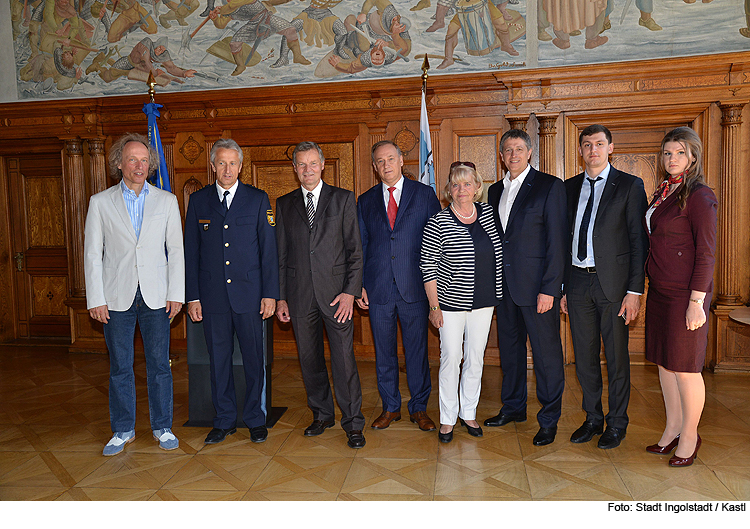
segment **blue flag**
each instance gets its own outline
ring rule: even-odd
[[[419,181],[430,186],[435,190],[436,186],[434,174],[433,154],[432,150],[430,132],[426,107],[425,94],[423,90],[422,94],[420,124],[420,151],[419,155],[420,175]]]
[[[157,123],[157,119],[160,115],[159,110],[163,105],[152,103],[146,103],[143,107],[143,112],[148,116],[148,135],[149,141],[153,148],[157,151],[159,158],[159,164],[156,169],[152,182],[155,187],[171,192],[171,188],[169,175]]]

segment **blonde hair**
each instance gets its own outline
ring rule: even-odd
[[[447,201],[452,203],[453,198],[450,192],[452,184],[458,181],[463,181],[473,179],[478,188],[473,198],[475,202],[480,200],[484,193],[483,182],[480,176],[476,170],[466,165],[461,164],[455,166],[451,169],[445,186],[443,190],[444,197]]]
[[[703,169],[702,165],[703,147],[701,140],[697,133],[691,127],[679,127],[668,132],[662,140],[660,153],[657,159],[657,175],[663,180],[670,177],[664,165],[663,156],[665,145],[670,142],[674,142],[678,143],[684,147],[689,158],[694,158],[687,170],[683,181],[684,185],[679,191],[677,196],[680,209],[685,207],[687,198],[696,187],[701,184],[705,184]]]

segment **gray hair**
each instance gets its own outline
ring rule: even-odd
[[[392,141],[388,140],[382,140],[374,144],[371,150],[371,156],[373,164],[376,164],[375,155],[376,150],[383,146],[388,145],[393,146],[396,150],[399,156],[403,156],[401,150],[397,144]]]
[[[309,151],[315,149],[318,153],[320,158],[320,162],[324,165],[325,159],[324,155],[318,144],[314,142],[308,141],[303,141],[296,145],[292,156],[293,162],[296,166],[296,155],[301,152]]]
[[[532,150],[531,139],[527,132],[521,129],[510,129],[503,134],[500,141],[500,149],[502,153],[505,142],[510,139],[522,139],[525,143],[528,150]]]
[[[238,153],[240,165],[243,161],[243,152],[241,148],[234,139],[223,138],[216,141],[213,146],[210,153],[210,158],[211,164],[215,164],[215,160],[216,154],[219,149],[228,149],[236,151]]]
[[[114,142],[110,150],[108,159],[109,165],[110,175],[117,180],[121,179],[123,175],[122,171],[118,166],[122,165],[122,155],[124,148],[128,143],[135,142],[143,144],[148,149],[149,155],[149,170],[148,177],[150,178],[156,171],[159,165],[159,156],[157,152],[151,145],[147,137],[138,133],[127,133]]]

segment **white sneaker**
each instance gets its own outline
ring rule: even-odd
[[[125,444],[132,442],[135,436],[135,429],[127,432],[116,432],[104,448],[103,453],[104,456],[112,456],[118,454],[124,450]]]
[[[153,434],[155,439],[159,442],[159,447],[164,450],[172,450],[177,449],[179,445],[179,441],[169,428],[166,428],[158,430],[153,430]]]

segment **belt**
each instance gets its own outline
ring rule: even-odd
[[[574,265],[573,264],[573,268],[586,272],[590,274],[595,274],[596,272],[596,268],[594,267],[582,267]]]

